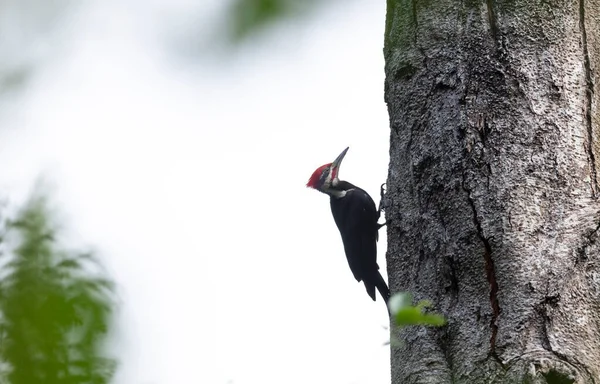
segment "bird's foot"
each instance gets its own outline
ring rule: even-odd
[[[383,209],[383,205],[384,197],[386,192],[384,187],[386,184],[387,183],[383,183],[380,187],[380,201],[377,213],[378,214],[377,217],[379,218]],[[382,224],[379,228],[384,225],[386,224]]]

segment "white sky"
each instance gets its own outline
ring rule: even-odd
[[[295,384],[384,384],[390,381],[386,306],[379,299],[374,304],[349,270],[326,196],[304,187],[313,169],[334,159],[346,146],[350,146],[340,176],[368,190],[378,203],[378,186],[386,180],[388,159],[388,119],[383,97],[383,38],[385,2],[353,0],[322,9],[303,22],[272,30],[270,36],[245,47],[240,55],[217,56],[205,47],[194,55],[177,55],[175,47],[189,32],[190,20],[201,20],[206,31],[219,1],[163,0],[91,0],[67,26],[66,49],[39,70],[25,92],[2,111],[0,137],[0,190],[9,192],[12,202],[21,201],[37,176],[42,172],[55,182],[56,199],[74,236],[97,249],[119,285],[121,304],[116,352],[121,362],[116,384]],[[379,262],[385,277],[385,233],[379,245]]]

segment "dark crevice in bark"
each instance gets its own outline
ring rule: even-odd
[[[469,188],[465,184],[465,177],[463,174],[463,188],[467,194],[467,199],[473,213],[473,220],[477,231],[477,235],[484,245],[484,257],[487,279],[490,286],[490,302],[492,310],[492,317],[490,323],[491,332],[489,357],[491,357],[499,363],[503,368],[504,365],[496,352],[496,341],[498,329],[497,320],[500,313],[500,309],[499,302],[497,297],[498,287],[493,259],[492,258],[492,250],[489,241],[484,235],[480,220],[479,220],[476,207]]]
[[[585,236],[585,240],[583,245],[577,249],[577,258],[575,264],[579,264],[580,262],[584,262],[588,260],[587,249],[592,246],[596,243],[598,233],[600,230],[600,223],[599,221],[594,230],[589,233],[589,234]]]
[[[559,299],[554,299],[548,296],[550,294],[546,293],[546,296],[543,301],[539,304],[538,311],[541,316],[542,320],[542,336],[543,338],[542,343],[542,347],[548,351],[556,355],[560,358],[557,354],[557,352],[553,350],[549,337],[548,330],[548,325],[550,322],[550,318],[547,309],[547,305],[556,305]]]
[[[452,343],[451,338],[451,331],[447,324],[444,328],[440,329],[438,344],[444,356],[444,360],[445,360],[450,377],[450,383],[455,383],[454,372],[454,360],[452,351],[450,347]]]
[[[586,245],[584,246],[588,247],[594,244],[595,244],[597,235],[600,230],[600,222],[598,222],[595,229],[588,235],[586,236],[587,240],[588,240]]]
[[[412,0],[412,17],[414,25],[415,34],[414,35],[414,40],[416,43],[417,39],[417,34],[418,24],[417,11],[416,0]]]
[[[411,153],[412,145],[413,141],[414,123],[410,128],[410,132],[406,147],[406,153]]]
[[[581,29],[585,82],[585,124],[587,132],[586,152],[587,152],[589,162],[591,183],[592,193],[592,197],[596,197],[598,190],[597,175],[593,145],[592,112],[593,84],[592,73],[588,48],[587,33],[585,23],[585,0],[580,0],[579,5],[580,31]]]
[[[488,19],[492,36],[495,42],[497,41],[498,37],[499,28],[498,27],[496,16],[493,6],[494,0],[486,0],[487,9],[488,15]]]
[[[561,361],[567,361],[566,357],[553,349],[551,344],[548,332],[548,325],[550,321],[550,318],[548,314],[546,307],[549,303],[547,298],[541,303],[539,311],[541,315],[542,319],[542,334],[543,338],[542,343],[543,348],[550,352],[554,355]]]
[[[584,382],[589,383],[596,384],[596,380],[585,364],[580,363],[578,360],[556,350],[552,346],[549,335],[548,326],[551,322],[551,318],[548,312],[547,306],[556,307],[560,300],[560,295],[552,295],[547,290],[544,300],[538,305],[537,310],[541,317],[542,337],[542,347],[555,356],[560,361],[572,367],[576,368],[580,373],[585,374],[586,378]],[[553,369],[544,374],[548,384],[551,383],[545,375],[550,375],[551,378],[558,379],[562,377],[568,378],[569,376],[555,369]],[[554,383],[562,383],[562,381],[551,381]],[[571,383],[575,382],[574,380],[569,382]]]

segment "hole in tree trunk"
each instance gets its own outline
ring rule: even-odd
[[[572,376],[557,371],[555,370],[550,370],[550,371],[544,374],[543,375],[546,380],[547,384],[571,384],[575,382],[576,381],[570,377]]]

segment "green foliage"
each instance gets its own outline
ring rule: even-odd
[[[56,231],[50,221],[45,199],[38,197],[32,199],[13,221],[7,224],[6,241],[17,243],[7,254],[0,270],[2,274],[0,282],[0,355],[6,366],[3,373],[6,382],[13,384],[99,384],[108,383],[112,377],[116,365],[115,361],[102,355],[102,344],[108,332],[114,303],[112,297],[113,283],[102,275],[100,266],[92,255],[67,252],[56,247]]]
[[[389,307],[392,315],[395,321],[396,325],[401,326],[417,325],[438,326],[443,326],[446,322],[444,317],[438,314],[425,312],[425,309],[432,307],[432,302],[425,300],[420,301],[416,306],[413,306],[413,299],[411,293],[399,293],[392,296],[389,301]]]
[[[244,39],[267,26],[288,17],[295,17],[307,10],[311,9],[319,1],[313,0],[234,0],[228,13],[229,17],[229,25],[231,37],[234,41],[239,41]]]

